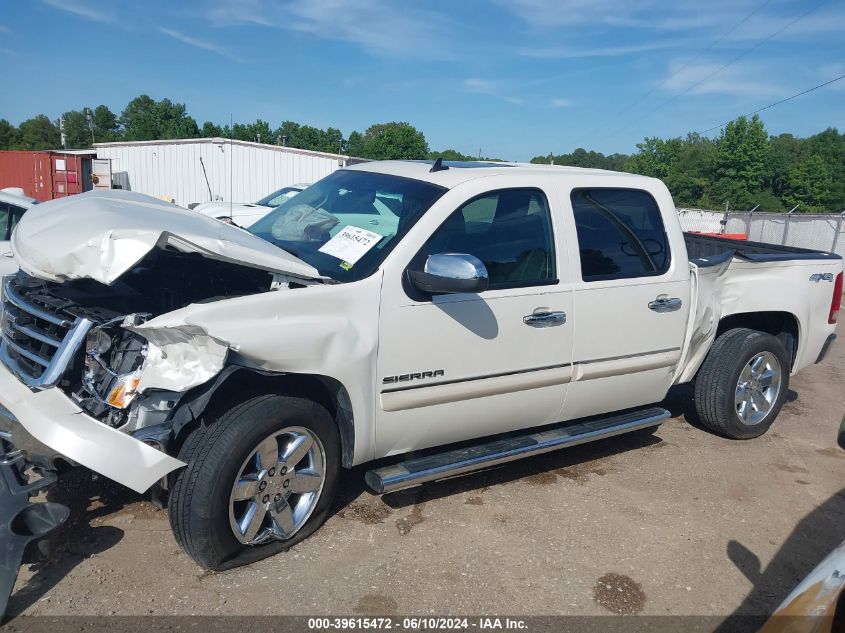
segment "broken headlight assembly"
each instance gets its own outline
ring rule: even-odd
[[[97,417],[105,416],[108,423],[117,427],[125,421],[124,411],[129,407],[138,394],[141,372],[147,354],[147,343],[145,339],[123,328],[124,318],[122,317],[91,329],[86,339],[81,391],[76,395],[82,406]]]

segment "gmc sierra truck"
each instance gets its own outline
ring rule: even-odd
[[[22,218],[10,240],[20,271],[4,278],[0,384],[0,431],[4,468],[50,476],[79,465],[166,503],[177,542],[200,566],[224,569],[279,552],[311,534],[324,522],[340,478],[353,466],[372,462],[364,480],[379,494],[544,452],[656,426],[670,416],[659,404],[673,385],[694,382],[695,406],[702,425],[727,438],[756,438],[772,427],[786,396],[791,374],[821,360],[832,343],[842,293],[843,259],[831,253],[683,234],[667,187],[657,179],[598,170],[533,165],[397,161],[368,163],[335,171],[245,230],[129,191],[92,192],[37,205]],[[396,222],[338,224],[352,214],[380,216],[377,200],[389,200]]]

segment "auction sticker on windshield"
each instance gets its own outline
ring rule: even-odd
[[[354,264],[382,239],[382,235],[354,226],[348,225],[317,250],[323,253],[336,257],[350,264]]]

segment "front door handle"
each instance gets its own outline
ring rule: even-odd
[[[559,311],[536,311],[530,315],[523,316],[523,322],[527,325],[534,327],[549,327],[566,324],[566,316],[565,312]]]
[[[680,309],[682,305],[682,300],[679,298],[671,298],[666,295],[660,295],[654,300],[648,303],[648,307],[653,311],[660,313],[674,312]]]

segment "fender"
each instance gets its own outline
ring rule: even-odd
[[[323,393],[317,394],[333,415],[338,426],[341,444],[342,465],[347,468],[352,466],[354,455],[354,441],[355,437],[353,413],[349,397],[345,387],[337,380],[324,376],[270,371],[242,365],[230,364],[225,367],[211,380],[184,393],[165,423],[169,428],[169,440],[177,439],[186,431],[188,427],[200,418],[219,390],[237,374],[239,378],[251,374],[277,380],[288,380],[295,383],[301,388],[306,388],[311,381],[318,383]]]

